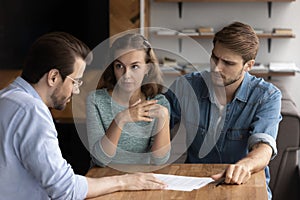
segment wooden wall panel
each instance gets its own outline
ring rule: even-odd
[[[109,23],[110,21],[110,26],[109,30],[110,32],[110,36],[112,36],[116,34],[127,30],[139,28],[140,26],[140,0],[110,0],[110,15],[109,13],[110,18]],[[149,26],[149,0],[144,0],[145,2],[145,27]]]

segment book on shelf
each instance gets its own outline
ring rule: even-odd
[[[162,60],[163,67],[164,66],[173,67],[177,67],[178,65],[177,60],[172,58],[166,57],[165,56]]]
[[[161,61],[160,68],[163,73],[173,74],[180,75],[184,70],[183,71],[184,67],[185,66],[180,65],[177,61],[176,59],[168,57],[164,57]]]
[[[293,30],[289,28],[274,28],[273,30],[273,34],[284,35],[293,35]]]
[[[214,31],[213,27],[205,27],[203,26],[198,28],[198,32],[214,32]]]
[[[265,33],[263,29],[261,29],[255,28],[254,30],[256,34],[261,34]]]
[[[261,63],[255,63],[251,69],[250,72],[255,73],[267,73],[269,70],[268,66],[265,65]]]
[[[184,33],[193,33],[197,32],[196,29],[191,29],[193,28],[189,29],[182,29],[181,32]]]
[[[213,35],[214,33],[214,29],[211,27],[199,27],[198,30],[199,34],[202,35]]]
[[[294,62],[270,62],[269,66],[269,70],[273,72],[300,72],[300,69],[298,68]]]
[[[185,36],[183,35],[190,36],[197,36],[200,34],[195,30],[197,29],[182,29],[178,35],[182,35]]]
[[[199,35],[214,35],[214,32],[200,32]]]
[[[160,35],[177,35],[178,32],[174,30],[159,30],[155,32],[157,33],[155,34]]]
[[[200,34],[197,32],[193,32],[195,33],[190,32],[189,34],[189,32],[185,33],[182,32],[177,35],[182,36],[197,36]]]

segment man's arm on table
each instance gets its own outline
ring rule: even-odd
[[[219,179],[224,176],[225,178],[225,183],[232,184],[241,184],[246,182],[250,179],[251,175],[252,174],[261,170],[265,168],[268,164],[271,158],[272,154],[272,149],[268,144],[262,143],[258,143],[253,146],[252,149],[247,156],[239,161],[235,164],[231,164],[226,170],[227,171],[212,176],[212,178],[216,180]]]
[[[93,178],[85,177],[87,178],[88,186],[88,190],[87,197],[85,198],[89,198],[98,196],[118,191],[125,190],[145,190],[160,189],[164,189],[166,186],[163,182],[157,179],[150,173],[135,173],[133,174],[128,174],[116,176],[111,176],[99,178]]]

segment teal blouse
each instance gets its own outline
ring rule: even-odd
[[[160,158],[152,156],[151,148],[154,141],[154,137],[157,131],[156,124],[157,126],[157,120],[155,119],[151,122],[143,122],[127,123],[123,128],[121,136],[118,143],[118,147],[114,156],[111,157],[104,152],[100,141],[104,135],[113,120],[118,113],[128,108],[120,105],[113,100],[106,89],[100,89],[90,93],[87,99],[87,132],[90,151],[92,159],[92,165],[105,166],[110,163],[115,164],[154,164],[158,165],[166,163],[170,155],[170,151],[164,156]],[[170,106],[168,101],[164,95],[159,94],[154,97],[154,99],[158,100],[158,104],[166,107],[170,111]]]

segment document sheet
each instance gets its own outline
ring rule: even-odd
[[[155,177],[161,180],[167,184],[169,186],[165,189],[170,190],[187,191],[191,191],[195,189],[198,189],[214,181],[212,178],[208,177],[198,177],[180,176],[176,175],[160,174],[154,174]]]

